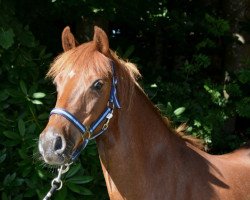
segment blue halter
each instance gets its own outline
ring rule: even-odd
[[[112,61],[112,81],[110,95],[109,102],[108,100],[107,106],[100,116],[91,124],[89,128],[87,127],[83,124],[72,114],[66,110],[62,108],[55,108],[50,112],[50,116],[54,114],[57,114],[62,116],[72,123],[82,134],[83,138],[82,142],[76,150],[72,153],[71,160],[74,161],[76,160],[80,153],[87,145],[89,141],[90,140],[94,139],[106,131],[108,127],[108,124],[110,120],[113,116],[113,111],[114,107],[119,108],[121,108],[120,104],[117,97],[117,88],[116,90],[117,79],[115,78],[114,65]],[[106,121],[101,129],[98,133],[93,134],[96,129],[105,119]]]

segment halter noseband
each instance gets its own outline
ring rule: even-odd
[[[116,88],[117,80],[115,77],[114,67],[114,63],[112,61],[112,81],[110,95],[108,103],[107,101],[107,106],[100,116],[89,126],[91,127],[87,127],[83,124],[72,114],[66,110],[62,108],[55,108],[50,112],[50,116],[54,114],[57,114],[62,116],[72,123],[82,134],[83,140],[82,142],[76,150],[72,153],[71,160],[74,161],[76,160],[80,153],[87,145],[89,141],[90,140],[94,139],[103,133],[107,130],[110,119],[113,117],[113,111],[115,107],[117,108],[121,108],[120,104],[117,97],[117,90]],[[93,136],[93,134],[96,129],[105,119],[106,121],[99,132],[95,133]]]

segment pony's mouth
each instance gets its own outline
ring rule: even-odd
[[[52,159],[48,159],[48,158],[44,156],[44,159],[45,163],[49,164],[50,165],[60,165],[64,164],[64,163],[66,159],[65,158],[65,154],[61,154],[63,155],[58,155],[56,158]]]
[[[72,147],[68,146],[65,146],[65,149],[62,151],[54,151],[53,149],[49,148],[43,148],[41,143],[43,143],[40,140],[39,145],[39,151],[41,156],[41,160],[43,160],[46,164],[55,166],[56,165],[63,165],[68,163],[71,162],[72,154],[73,152]]]
[[[54,165],[58,166],[59,165],[63,165],[70,162],[71,154],[65,153],[67,152],[60,154],[44,153],[40,152],[42,160],[47,164],[50,165]]]

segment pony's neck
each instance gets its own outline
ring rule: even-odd
[[[143,191],[142,188],[148,189],[150,184],[154,184],[154,177],[156,173],[161,173],[162,170],[171,170],[172,174],[175,170],[175,163],[178,158],[175,152],[178,146],[185,146],[183,141],[174,134],[170,132],[170,130],[166,125],[160,115],[140,88],[136,86],[133,95],[132,101],[129,110],[124,110],[122,109],[116,112],[109,131],[97,140],[98,149],[103,170],[110,197],[110,199],[146,199],[137,191]],[[170,177],[163,177],[164,181],[168,181]],[[155,183],[158,184],[163,181],[158,179],[159,183]]]

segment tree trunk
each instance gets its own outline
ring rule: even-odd
[[[241,24],[245,22],[249,19],[250,15],[249,11],[250,5],[250,0],[224,0],[222,6],[223,4],[223,10],[225,14],[226,19],[230,21],[229,22],[231,27],[231,32],[235,39],[232,43],[227,45],[225,53],[225,68],[231,71],[234,71],[242,68],[246,66],[246,62],[250,54],[250,37],[249,33],[242,30]]]

